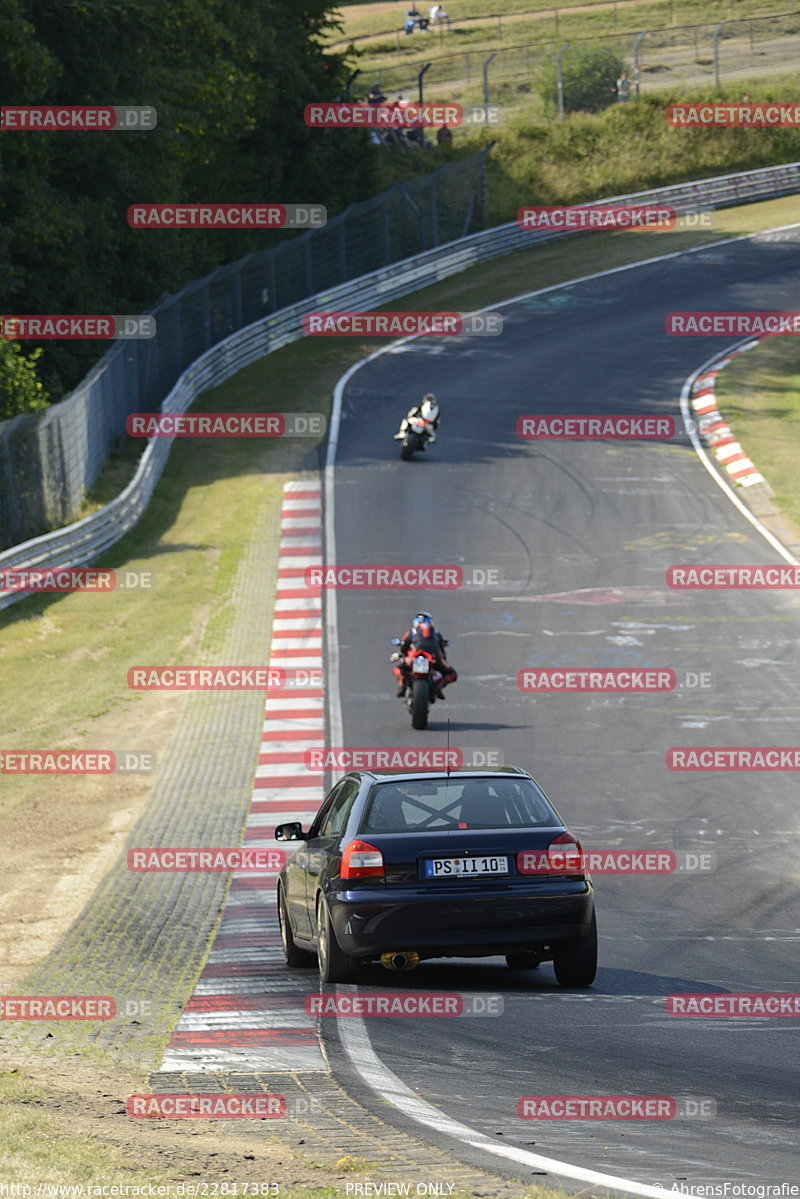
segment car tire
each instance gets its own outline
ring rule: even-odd
[[[537,969],[540,964],[540,960],[538,956],[532,952],[516,952],[505,955],[506,964],[510,969],[531,970]]]
[[[315,955],[298,947],[293,940],[286,901],[283,888],[278,886],[278,916],[282,946],[287,966],[293,968],[309,968],[315,965],[316,961]]]
[[[554,952],[553,963],[556,978],[560,985],[566,987],[588,987],[595,981],[597,966],[597,936],[596,917],[593,911],[589,932],[579,940],[568,943]]]
[[[338,944],[328,910],[324,900],[320,897],[317,902],[317,927],[318,961],[320,981],[327,983],[344,983],[357,981],[359,967],[359,959],[343,952]]]

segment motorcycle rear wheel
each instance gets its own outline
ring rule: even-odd
[[[427,679],[415,679],[413,683],[413,693],[411,710],[412,716],[412,728],[419,730],[427,729],[429,702],[429,683]]]

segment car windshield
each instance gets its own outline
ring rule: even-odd
[[[545,797],[531,779],[504,776],[496,778],[388,781],[374,786],[367,800],[360,830],[364,833],[471,829],[524,828],[554,825],[557,819]]]

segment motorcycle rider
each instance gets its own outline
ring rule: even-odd
[[[401,423],[399,431],[394,436],[394,440],[403,440],[411,420],[418,417],[424,420],[431,428],[426,441],[432,444],[436,441],[436,433],[440,420],[440,409],[435,396],[429,392],[424,395],[421,403],[411,408]]]
[[[442,677],[436,688],[436,697],[442,700],[446,699],[442,688],[457,680],[457,673],[446,660],[445,649],[448,643],[433,623],[431,613],[417,612],[414,617],[410,629],[404,633],[399,649],[392,657],[397,663],[406,657],[412,645],[419,650],[425,651],[433,655],[435,669],[441,673]],[[402,667],[396,664],[393,669],[398,681],[397,697],[401,698],[406,694],[407,684]]]

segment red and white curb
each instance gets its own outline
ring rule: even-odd
[[[736,439],[731,429],[720,414],[715,397],[715,387],[717,375],[735,356],[758,345],[760,340],[755,339],[727,353],[715,362],[694,381],[690,403],[698,424],[698,432],[716,459],[735,483],[745,487],[766,482]]]
[[[275,905],[276,875],[247,872],[235,872],[208,961],[165,1051],[161,1071],[312,1071],[328,1069],[316,1033],[316,1021],[305,1014],[305,996],[317,990],[316,972],[288,971],[282,951]],[[324,780],[321,774],[312,774],[303,767],[304,751],[325,744],[324,690],[321,686],[289,687],[268,693],[260,749],[244,841],[245,846],[279,848],[272,835],[276,824],[296,820],[307,826],[321,803]],[[269,666],[322,674],[322,607],[320,589],[310,590],[303,585],[305,567],[322,565],[321,487],[318,480],[286,483],[281,516],[281,539]]]

